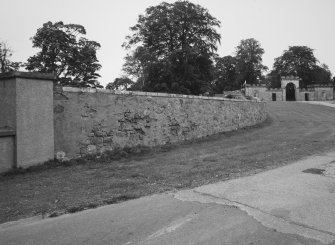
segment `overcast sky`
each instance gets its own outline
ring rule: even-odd
[[[248,38],[254,38],[260,42],[265,51],[262,62],[271,69],[275,58],[281,55],[289,46],[300,45],[305,45],[315,50],[315,56],[320,62],[328,65],[334,76],[335,72],[335,0],[192,0],[193,3],[197,3],[209,10],[210,14],[220,20],[222,24],[218,31],[222,36],[219,52],[219,56],[232,55],[240,40]],[[48,21],[62,21],[66,23],[82,24],[86,29],[88,38],[99,42],[102,46],[98,53],[98,58],[102,66],[100,82],[104,85],[120,76],[125,52],[121,47],[126,35],[130,34],[129,27],[135,25],[139,14],[143,14],[147,7],[157,5],[163,1],[159,0],[122,0],[116,1],[106,0],[0,0],[1,11],[0,18],[0,40],[7,42],[14,52],[13,61],[26,61],[29,56],[35,54],[38,50],[32,48],[31,38],[42,24]],[[167,0],[166,2],[175,2]]]

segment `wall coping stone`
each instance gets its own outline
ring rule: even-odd
[[[16,71],[12,72],[0,73],[0,80],[4,80],[14,78],[23,78],[43,80],[52,80],[52,81],[56,80],[56,78],[54,74],[48,73],[30,72],[25,72]]]
[[[103,93],[119,95],[130,96],[136,96],[157,97],[178,98],[194,99],[209,100],[225,101],[244,102],[264,103],[266,102],[260,101],[243,100],[235,99],[231,99],[219,97],[198,96],[192,95],[175,94],[161,93],[150,92],[134,91],[121,91],[115,90],[117,91],[106,89],[87,88],[71,87],[62,87],[62,91],[66,92],[79,93]]]
[[[301,80],[300,77],[291,75],[287,76],[281,76],[281,80]]]
[[[266,88],[266,84],[245,84],[245,87],[255,87]]]
[[[270,91],[273,92],[271,91],[276,92],[281,92],[284,90],[281,88],[268,88],[270,89],[266,90],[268,92]]]
[[[331,84],[310,84],[312,85],[307,85],[308,88],[316,88],[323,87],[327,87],[330,88],[328,87],[332,88],[335,86]]]

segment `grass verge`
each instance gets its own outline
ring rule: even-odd
[[[0,175],[0,223],[38,215],[45,217],[56,217],[65,213],[73,213],[88,209],[95,208],[99,206],[113,204],[156,193],[192,187],[211,182],[217,171],[204,168],[200,161],[190,159],[188,151],[193,155],[193,148],[229,137],[248,131],[256,130],[272,123],[268,120],[262,124],[234,132],[225,133],[181,143],[150,148],[141,146],[132,148],[117,149],[100,155],[93,155],[64,162],[54,161],[49,161],[42,164],[24,169],[14,169]],[[232,174],[230,170],[226,169],[225,179]],[[205,162],[214,163],[212,159],[203,158]],[[216,174],[215,180],[219,179]]]

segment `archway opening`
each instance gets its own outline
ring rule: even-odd
[[[305,101],[309,101],[309,94],[307,93],[305,93]]]
[[[295,93],[295,85],[292,83],[288,83],[286,86],[286,101],[294,101],[296,100]]]

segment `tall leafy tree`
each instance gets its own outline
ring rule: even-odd
[[[252,38],[241,40],[239,44],[236,48],[236,52],[237,68],[238,75],[236,81],[236,82],[240,88],[245,81],[249,84],[257,84],[262,78],[262,73],[268,69],[267,67],[262,64],[262,57],[264,53],[264,49],[261,46],[260,42]]]
[[[56,75],[58,83],[65,86],[88,87],[102,87],[97,80],[100,76],[97,72],[101,68],[95,52],[101,47],[99,43],[85,38],[86,30],[82,25],[72,24],[64,24],[62,21],[54,23],[50,22],[45,23],[42,27],[38,29],[34,37],[32,37],[33,47],[42,49],[37,54],[29,58],[26,66],[26,70],[53,73]]]
[[[13,52],[8,46],[5,42],[0,42],[0,72],[2,73],[6,72],[15,71],[19,69],[22,65],[22,63],[20,62],[15,62],[11,61],[11,57],[13,53]]]
[[[331,83],[331,73],[328,67],[324,64],[320,65],[317,59],[314,55],[313,49],[306,46],[291,46],[288,50],[284,50],[283,55],[275,59],[273,67],[273,73],[283,76],[291,75],[298,76],[301,80],[300,86],[304,87],[304,86],[315,83]]]
[[[134,84],[134,82],[130,79],[126,77],[119,77],[121,78],[116,78],[113,82],[109,83],[106,85],[106,89],[117,90],[127,90],[130,86]]]
[[[281,86],[281,77],[276,71],[272,70],[265,76],[265,77],[263,82],[268,86],[266,87],[273,88],[280,88]]]
[[[320,65],[316,65],[318,66],[314,67],[312,72],[313,76],[313,81],[318,84],[327,84],[332,83],[332,74],[329,68],[326,64],[322,64]]]
[[[142,46],[138,46],[135,50],[131,51],[125,58],[125,62],[123,66],[123,70],[133,79],[136,80],[136,85],[135,87],[139,90],[143,90],[145,87],[147,81],[148,75],[149,70],[152,65],[151,63],[155,58],[146,48]]]
[[[240,88],[236,81],[237,77],[237,62],[235,57],[230,56],[227,56],[223,57],[219,57],[215,59],[214,80],[214,92],[217,93],[222,93],[222,91],[227,91],[236,90]]]
[[[318,61],[315,57],[312,49],[306,46],[291,46],[288,50],[284,50],[283,54],[280,57],[276,58],[273,67],[274,71],[281,76],[289,76],[287,75],[299,76],[303,84],[309,84],[312,79],[312,71],[316,66]]]
[[[131,27],[132,35],[128,36],[126,41],[123,46],[129,50],[124,67],[124,71],[129,75],[134,76],[139,84],[137,87],[147,91],[155,91],[192,94],[197,94],[205,92],[210,89],[213,76],[213,58],[217,49],[217,44],[221,38],[215,28],[220,26],[220,22],[208,13],[206,9],[200,6],[187,1],[178,1],[172,4],[164,2],[157,6],[147,8],[144,15],[139,16],[138,22],[135,26]]]

